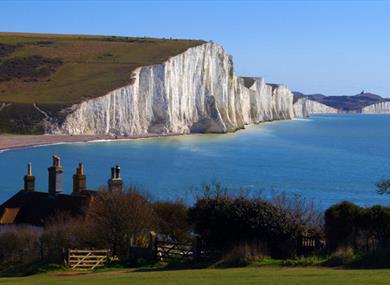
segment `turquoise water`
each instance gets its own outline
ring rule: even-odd
[[[25,165],[31,161],[37,180],[37,188],[41,191],[47,191],[47,168],[51,163],[51,155],[56,154],[60,155],[65,169],[65,189],[71,192],[72,176],[79,161],[84,162],[90,188],[94,188],[105,184],[110,174],[110,167],[120,162],[125,183],[137,185],[156,198],[182,198],[189,202],[193,201],[194,190],[204,183],[218,181],[229,187],[236,188],[242,187],[250,191],[301,193],[305,197],[312,199],[323,207],[339,201],[347,199],[362,205],[381,204],[390,204],[390,196],[380,196],[375,193],[375,182],[384,177],[390,177],[390,116],[382,115],[323,115],[301,120],[273,122],[250,127],[245,130],[232,134],[214,135],[198,135],[126,141],[68,144],[22,149],[0,153],[0,202],[22,188]]]

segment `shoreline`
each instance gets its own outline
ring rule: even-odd
[[[43,134],[39,135],[5,134],[0,134],[0,154],[4,152],[19,149],[46,146],[60,144],[82,143],[97,142],[122,141],[153,138],[159,138],[190,135],[194,135],[196,133],[171,133],[167,134],[151,134],[127,136],[98,135],[65,135]],[[246,125],[243,129],[239,129],[232,132],[222,133],[204,133],[207,134],[223,134],[234,133],[245,130],[247,127],[283,121],[306,120],[310,118],[295,118],[288,120],[283,120],[267,121]]]
[[[131,136],[122,136],[100,135],[53,135],[49,134],[37,135],[27,135],[5,134],[0,134],[0,153],[12,150],[19,149],[52,145],[59,144],[77,143],[81,143],[111,141],[120,141],[150,138],[154,138],[176,136],[180,136],[184,134],[173,133],[171,134],[151,134]]]

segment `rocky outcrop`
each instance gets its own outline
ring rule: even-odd
[[[260,78],[241,78],[236,76],[233,67],[232,58],[226,54],[222,46],[210,42],[189,49],[185,52],[171,58],[162,64],[141,67],[135,70],[132,75],[132,83],[110,92],[104,96],[88,100],[63,111],[63,119],[59,121],[50,119],[46,129],[47,133],[79,134],[143,135],[151,133],[156,134],[182,134],[194,132],[228,132],[243,128],[246,124],[259,123],[265,121],[290,119],[294,118],[293,103],[293,95],[285,85],[267,84]]]
[[[380,114],[389,114],[390,112],[390,101],[385,101],[387,102],[383,102],[370,105],[363,108],[362,108],[361,112],[364,113],[368,113],[375,114],[373,113]]]
[[[321,103],[311,100],[306,97],[302,97],[302,98],[297,99],[293,106],[294,112],[294,116],[297,117],[307,117],[312,114],[317,114],[334,113],[338,113],[338,110]]]

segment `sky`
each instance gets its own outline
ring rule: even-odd
[[[13,1],[1,0],[0,5],[0,31],[18,32],[58,33],[185,38],[211,40],[224,46],[225,50],[233,56],[236,73],[243,76],[262,76],[270,83],[285,83],[293,90],[300,91],[306,94],[321,93],[328,95],[354,95],[363,90],[390,98],[390,50],[390,1],[220,1],[68,1]]]

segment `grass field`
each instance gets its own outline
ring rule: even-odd
[[[202,44],[204,41],[194,40],[187,40],[144,38],[104,36],[68,35],[8,33],[0,33],[0,132],[23,133],[40,133],[44,130],[38,125],[44,116],[32,105],[35,104],[49,114],[55,115],[62,109],[86,99],[97,97],[131,82],[132,72],[136,67],[161,63],[173,56],[183,52],[189,48]]]
[[[104,36],[56,35],[34,34],[0,33],[0,66],[8,63],[8,69],[4,71],[9,78],[4,78],[0,83],[0,102],[32,103],[47,104],[61,104],[76,103],[85,98],[91,98],[103,95],[109,91],[129,83],[132,70],[140,66],[161,63],[170,57],[178,54],[193,46],[199,45],[203,41],[185,40],[173,40],[165,39]],[[63,62],[57,66],[52,66],[52,72],[44,73],[37,73],[46,63],[40,63],[25,59],[33,56],[39,56],[50,60],[58,59]],[[9,62],[16,59],[24,59],[24,62]],[[18,72],[14,73],[15,68]]]
[[[146,272],[131,270],[113,270],[102,272],[92,273],[64,272],[50,273],[18,278],[0,278],[0,284],[17,284],[46,285],[69,284],[98,285],[104,284],[115,285],[129,284],[134,285],[157,285],[161,284],[196,285],[243,284],[242,285],[254,284],[273,285],[321,285],[326,284],[339,285],[363,285],[390,284],[390,270],[348,270],[310,267],[296,268],[268,267],[255,268],[251,267],[246,268],[224,269],[174,270],[176,271],[156,271]]]

